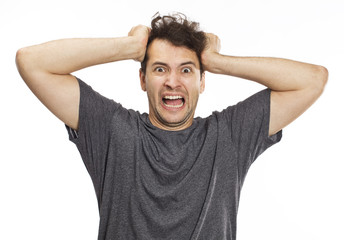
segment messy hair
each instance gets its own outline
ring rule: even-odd
[[[204,49],[206,45],[206,36],[204,32],[199,29],[199,23],[188,20],[184,14],[179,13],[171,15],[161,16],[158,12],[153,18],[151,22],[151,31],[148,40],[146,49],[148,49],[149,45],[156,39],[166,40],[175,46],[180,47],[185,47],[195,52],[199,60],[201,73],[203,73],[203,69],[201,59],[201,54]],[[146,51],[145,59],[141,63],[141,70],[145,73],[146,69],[146,65],[149,57]]]

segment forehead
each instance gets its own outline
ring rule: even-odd
[[[147,52],[148,56],[148,65],[152,64],[157,61],[166,63],[172,65],[190,61],[194,63],[196,67],[199,67],[199,61],[196,53],[188,48],[183,46],[175,46],[167,40],[157,39],[155,39],[149,46]]]

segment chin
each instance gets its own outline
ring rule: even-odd
[[[164,123],[164,125],[171,127],[177,127],[185,125],[188,125],[189,122],[193,123],[191,117],[189,117],[185,115],[182,116],[172,116],[168,117],[166,116],[162,116],[161,121],[162,119],[162,123]]]
[[[161,121],[165,124],[163,125],[172,126],[178,126],[182,125],[187,122],[185,119],[166,119],[166,118]]]

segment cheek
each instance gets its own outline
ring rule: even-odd
[[[157,82],[153,81],[147,81],[146,84],[146,88],[148,97],[152,99],[154,99],[158,98],[159,92],[159,84]]]
[[[193,84],[189,86],[189,89],[193,89],[191,90],[193,95],[197,94],[196,95],[200,93],[201,87],[200,83],[199,81],[195,81],[194,83],[193,81]]]

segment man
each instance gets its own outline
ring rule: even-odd
[[[69,39],[54,41],[22,49],[17,52],[17,66],[22,77],[34,94],[59,118],[66,124],[70,138],[77,146],[95,187],[100,212],[99,239],[236,239],[236,219],[241,188],[246,174],[253,161],[266,149],[281,139],[281,129],[298,117],[321,95],[327,80],[327,70],[323,67],[284,59],[228,56],[219,53],[220,42],[217,36],[197,30],[199,25],[189,21],[182,15],[154,17],[151,28],[140,26],[133,27],[127,37],[106,39]],[[147,92],[149,104],[149,114],[142,114],[124,108],[119,104],[98,94],[82,81],[71,75],[74,71],[98,64],[118,61],[126,59],[133,59],[141,62],[140,77],[142,89]],[[205,85],[205,71],[248,79],[264,85],[266,89],[237,104],[206,118],[194,118],[199,94],[203,92]]]

